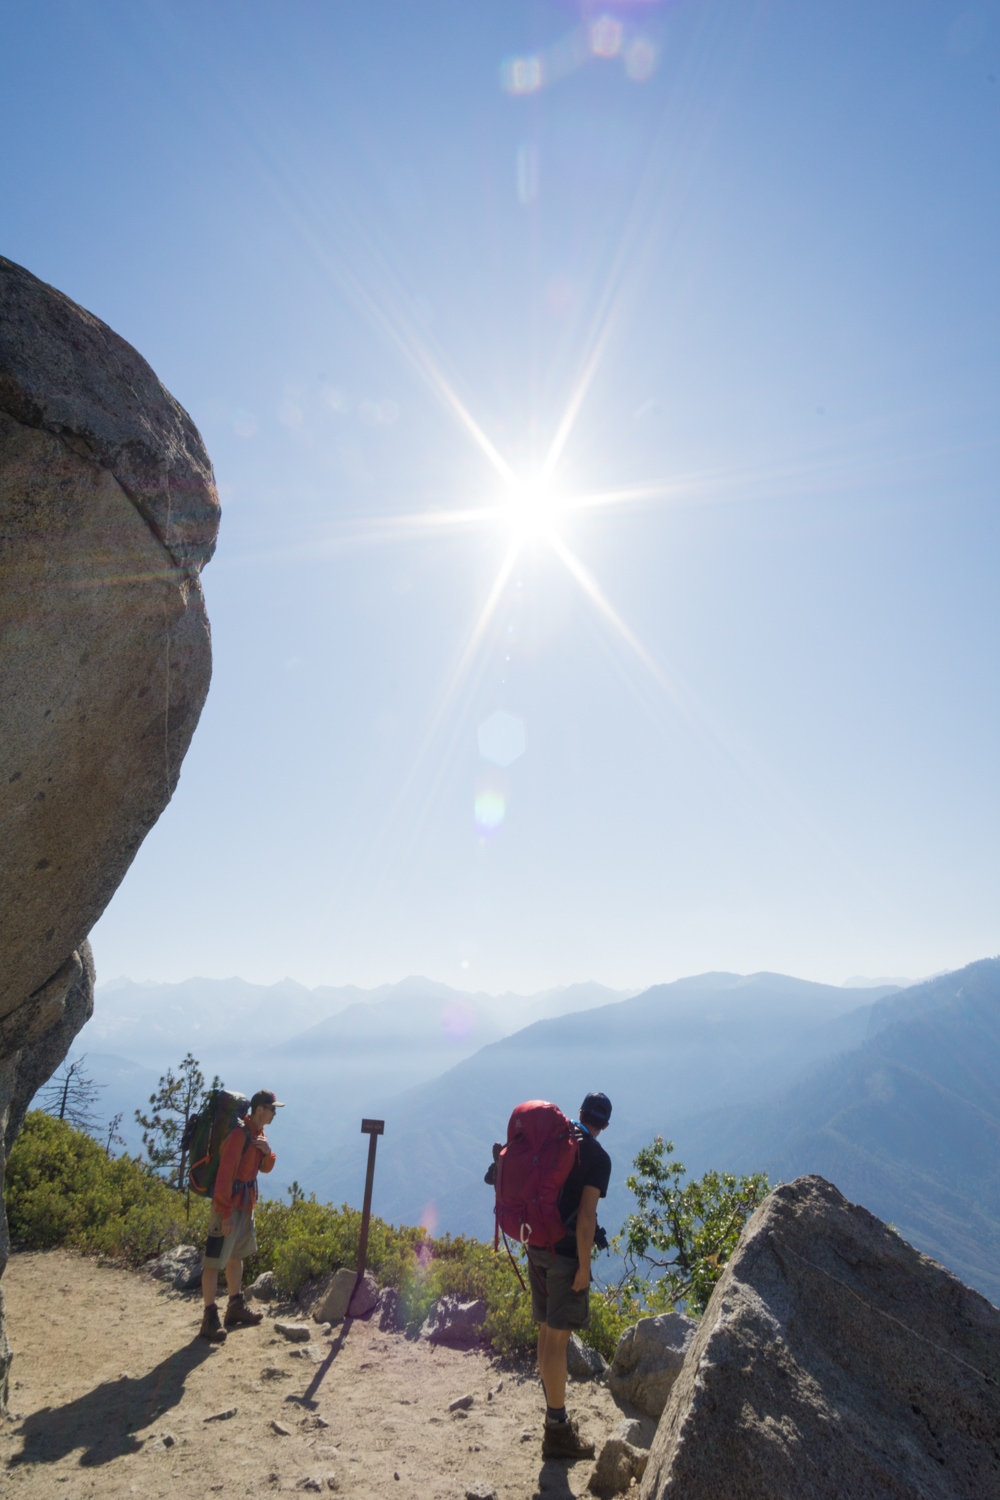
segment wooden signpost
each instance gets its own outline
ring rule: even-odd
[[[378,1136],[384,1133],[384,1120],[362,1119],[361,1132],[369,1135],[369,1146],[357,1269],[358,1285],[364,1273],[370,1224],[371,1206],[375,1161]]]

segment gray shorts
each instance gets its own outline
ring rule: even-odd
[[[225,1266],[230,1259],[244,1260],[257,1251],[253,1206],[233,1210],[233,1229],[228,1235],[222,1236],[222,1216],[212,1207],[208,1226],[206,1247],[202,1263],[203,1269],[219,1269]]]
[[[589,1324],[589,1286],[579,1293],[572,1290],[572,1283],[580,1264],[575,1257],[565,1257],[543,1248],[530,1247],[528,1252],[533,1319],[555,1330],[573,1330],[587,1328]]]

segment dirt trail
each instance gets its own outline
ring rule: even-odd
[[[81,1497],[200,1500],[210,1492],[251,1497],[299,1488],[312,1478],[345,1497],[397,1497],[404,1500],[464,1500],[467,1487],[484,1482],[503,1500],[565,1500],[585,1493],[592,1463],[542,1462],[540,1440],[543,1400],[537,1378],[505,1367],[484,1353],[436,1349],[357,1321],[325,1338],[314,1324],[310,1344],[292,1345],[274,1332],[274,1308],[259,1328],[236,1331],[219,1347],[196,1338],[201,1298],[165,1289],[143,1275],[104,1267],[66,1251],[14,1254],[3,1278],[13,1355],[10,1419],[0,1422],[0,1460],[5,1494],[38,1500]],[[622,1416],[603,1385],[570,1382],[569,1407],[599,1444]],[[468,1393],[475,1398],[467,1416],[449,1414],[448,1403]],[[272,1421],[290,1430],[288,1437],[273,1431]]]

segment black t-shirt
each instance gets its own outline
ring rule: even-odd
[[[572,1231],[556,1244],[555,1251],[557,1255],[576,1257],[576,1216],[582,1196],[583,1188],[587,1186],[597,1187],[601,1198],[606,1197],[611,1171],[611,1159],[598,1142],[584,1130],[580,1143],[579,1159],[574,1165],[561,1191],[558,1206],[565,1225]]]

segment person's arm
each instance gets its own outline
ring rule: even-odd
[[[276,1160],[276,1154],[267,1139],[263,1132],[252,1142],[263,1154],[260,1161],[259,1170],[266,1173],[273,1170]]]
[[[213,1193],[213,1206],[222,1217],[223,1234],[228,1234],[233,1228],[232,1205],[233,1192],[232,1184],[245,1142],[243,1126],[239,1125],[230,1131],[223,1145]]]
[[[577,1217],[576,1236],[577,1254],[579,1265],[573,1281],[573,1291],[578,1292],[585,1290],[589,1285],[591,1277],[591,1254],[597,1223],[597,1206],[600,1196],[600,1189],[595,1186],[585,1186],[582,1191]]]

